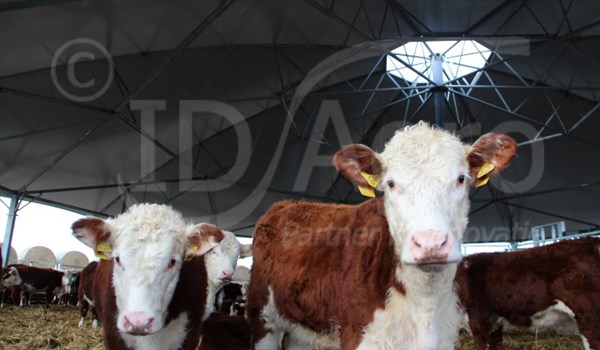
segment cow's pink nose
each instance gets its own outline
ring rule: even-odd
[[[124,321],[123,325],[125,332],[132,334],[140,335],[144,335],[154,333],[154,317],[152,317],[148,314],[144,312],[130,312],[124,316]]]
[[[432,230],[414,233],[409,240],[409,249],[414,259],[415,263],[420,264],[445,263],[448,261],[449,254],[452,248],[453,243],[449,234],[449,233]]]
[[[232,271],[222,271],[221,274],[220,279],[224,281],[232,281],[234,272]]]

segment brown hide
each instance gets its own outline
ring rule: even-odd
[[[90,307],[89,303],[85,297],[93,301],[92,296],[93,283],[95,275],[96,270],[98,266],[98,262],[92,261],[81,271],[80,276],[80,281],[78,289],[78,294],[80,317],[85,318]],[[91,310],[92,314],[92,321],[98,319],[97,313],[95,307],[92,306]]]
[[[2,300],[1,304],[3,308],[9,299],[11,303],[15,306],[19,306],[20,304],[21,292],[22,292],[20,287],[18,286],[10,286],[8,287],[3,287],[2,294]]]
[[[253,243],[254,263],[248,293],[247,313],[250,320],[255,343],[267,333],[260,318],[261,309],[268,301],[268,287],[273,288],[276,306],[285,319],[304,325],[317,332],[330,332],[339,328],[343,349],[354,349],[360,341],[363,327],[372,321],[374,312],[378,308],[383,308],[387,291],[393,286],[402,293],[406,293],[403,286],[396,283],[394,272],[399,263],[395,255],[381,199],[373,199],[356,206],[289,201],[277,202],[258,222]]]
[[[6,266],[5,270],[13,266],[17,268],[20,277],[22,281],[21,289],[27,293],[45,292],[46,296],[46,307],[48,307],[54,296],[53,291],[56,288],[62,288],[62,278],[64,273],[60,271],[48,268],[43,268],[21,264],[12,264]],[[25,288],[25,285],[30,285],[32,289]]]
[[[566,304],[575,314],[581,333],[587,338],[592,349],[600,349],[600,276],[600,239],[585,238],[574,240],[567,240],[546,246],[533,248],[522,251],[503,253],[484,253],[465,257],[459,265],[455,281],[460,300],[469,317],[469,324],[474,337],[477,349],[502,349],[502,328],[495,329],[495,320],[499,317],[503,317],[513,324],[527,327],[531,325],[530,317],[537,312],[545,310],[559,300]]]
[[[219,313],[214,313],[203,323],[202,342],[199,350],[249,350],[251,346],[251,338],[250,329],[247,322],[243,317],[235,316],[231,316]]]
[[[182,264],[179,279],[172,298],[168,308],[168,313],[165,325],[173,319],[177,318],[182,312],[187,312],[189,321],[186,337],[181,348],[183,350],[191,350],[196,349],[201,335],[202,323],[202,316],[206,308],[207,292],[207,275],[204,258],[196,256]],[[118,312],[112,280],[113,260],[101,260],[94,276],[93,297],[99,318],[103,328],[105,347],[110,350],[126,349],[125,343],[121,338],[116,324]]]

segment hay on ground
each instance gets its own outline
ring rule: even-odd
[[[79,314],[76,308],[53,305],[47,310],[41,306],[28,306],[21,308],[10,306],[0,309],[0,349],[21,350],[39,350],[52,349],[75,350],[103,350],[102,333],[100,329],[92,329],[89,319],[84,329],[78,328]],[[553,335],[549,334],[537,335],[525,332],[506,334],[503,342],[505,350],[576,350],[583,349],[582,342],[578,336]],[[475,350],[472,338],[464,331],[455,350]]]

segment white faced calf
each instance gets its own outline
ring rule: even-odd
[[[232,281],[237,265],[238,259],[241,257],[247,257],[251,254],[249,245],[240,244],[233,232],[227,231],[223,231],[224,237],[220,244],[207,254],[206,255],[206,262],[208,278],[209,283],[212,283],[217,289]]]
[[[178,282],[182,265],[186,259],[194,255],[202,255],[216,246],[223,238],[222,231],[209,224],[187,225],[180,214],[167,206],[152,204],[141,204],[130,208],[127,212],[112,220],[105,221],[97,218],[85,218],[73,223],[73,234],[80,240],[114,262],[112,270],[112,283],[116,300],[117,327],[121,334],[142,335],[154,334],[162,330],[165,325],[172,297]],[[102,271],[103,260],[99,268]],[[95,303],[102,301],[94,299]]]
[[[207,307],[204,318],[206,319],[213,310],[215,296],[219,289],[232,281],[236,270],[238,258],[250,256],[251,250],[249,245],[240,244],[233,232],[227,231],[223,231],[224,237],[220,244],[211,251],[205,255],[208,281],[207,303]]]

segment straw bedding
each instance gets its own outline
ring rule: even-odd
[[[78,328],[79,315],[76,308],[53,305],[48,310],[38,305],[21,308],[7,306],[0,310],[0,349],[15,350],[59,349],[72,350],[98,350],[103,349],[102,342],[102,335],[100,330],[91,329],[89,321],[84,329]],[[539,335],[524,333],[514,333],[504,337],[505,350],[573,350],[584,349],[578,336]],[[471,350],[475,349],[471,338],[467,333],[463,333],[456,350]]]

